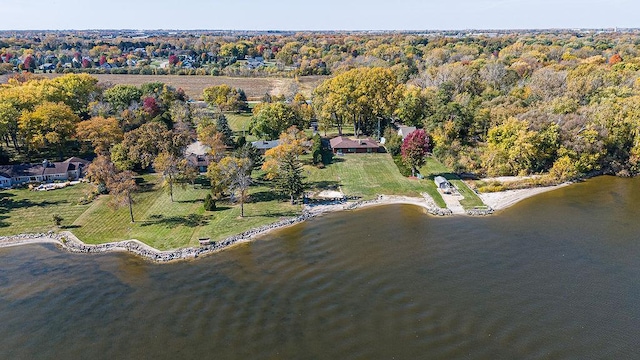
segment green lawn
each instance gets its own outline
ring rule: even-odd
[[[57,214],[63,217],[62,228],[70,230],[83,241],[94,244],[135,238],[161,250],[198,245],[198,238],[208,237],[216,241],[238,233],[300,214],[302,207],[277,199],[272,190],[259,180],[250,189],[250,200],[245,206],[245,217],[241,218],[239,204],[218,203],[218,211],[208,212],[204,210],[202,201],[209,190],[190,186],[184,188],[176,187],[174,191],[174,202],[170,202],[170,196],[159,187],[160,178],[154,174],[143,176],[142,191],[136,194],[133,208],[135,223],[130,223],[128,208],[112,209],[109,205],[109,195],[101,196],[88,205],[78,205],[79,201],[92,187],[88,184],[81,184],[58,190],[38,192],[23,189],[0,191],[0,236],[30,232],[42,232],[55,229],[51,215]],[[306,181],[312,189],[320,190],[339,186],[346,195],[358,197],[365,200],[375,198],[378,194],[418,196],[423,192],[430,193],[438,205],[444,207],[444,203],[432,180],[434,174],[445,174],[458,187],[465,198],[461,203],[466,209],[483,205],[477,197],[462,181],[452,176],[443,165],[431,158],[420,171],[426,178],[421,180],[402,177],[389,154],[351,154],[334,158],[334,162],[322,169],[309,165],[304,166]],[[310,155],[302,158],[308,162]]]
[[[374,199],[378,194],[393,195],[419,196],[423,192],[430,192],[430,188],[435,189],[435,184],[429,180],[410,179],[401,175],[389,154],[345,154],[347,155],[334,157],[334,162],[323,169],[307,165],[305,169],[306,180],[314,189],[322,189],[338,185],[347,196],[357,196],[363,199]],[[444,207],[444,201],[437,204]]]
[[[70,226],[77,217],[88,209],[91,205],[78,205],[79,201],[92,186],[86,184],[79,184],[61,189],[49,191],[33,191],[26,189],[0,190],[0,235],[11,235],[29,232],[44,232],[56,229],[52,220],[54,213],[63,217],[62,226]]]
[[[441,175],[447,179],[452,185],[458,189],[463,198],[459,203],[466,209],[472,209],[478,207],[484,207],[485,205],[479,197],[454,173],[448,168],[437,160],[432,157],[429,157],[424,166],[419,169],[421,174],[427,179],[433,180],[435,176]],[[441,200],[441,196],[434,184],[433,191],[435,191]],[[430,193],[434,199],[434,195]]]
[[[133,208],[135,223],[130,222],[128,208],[122,208],[115,210],[108,206],[110,196],[101,196],[89,205],[75,205],[77,201],[91,185],[85,184],[47,192],[36,192],[25,190],[12,190],[0,192],[0,235],[8,235],[29,232],[37,232],[55,229],[52,219],[52,214],[59,214],[64,218],[63,227],[71,231],[84,242],[94,244],[135,238],[161,250],[171,249],[189,246],[198,246],[198,238],[209,237],[213,240],[220,240],[232,235],[257,227],[278,221],[282,218],[295,216],[301,213],[300,206],[277,200],[269,188],[260,184],[252,186],[250,193],[251,198],[250,203],[245,204],[245,217],[240,219],[240,206],[236,204],[218,203],[218,211],[208,212],[204,210],[202,200],[209,190],[205,189],[196,189],[189,185],[185,190],[179,187],[174,190],[174,202],[170,202],[170,196],[157,186],[159,178],[155,175],[145,175],[144,191],[136,194]]]

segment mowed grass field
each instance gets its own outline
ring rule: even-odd
[[[326,78],[325,76],[308,76],[296,78],[275,78],[257,77],[255,78],[196,75],[139,75],[117,74],[91,74],[95,77],[103,84],[125,84],[139,86],[146,83],[155,82],[161,82],[176,88],[182,88],[191,99],[198,100],[202,100],[203,90],[208,87],[225,84],[235,88],[240,88],[244,90],[249,100],[259,100],[267,93],[274,95],[280,94],[293,87],[297,87],[306,97],[310,97],[311,93],[316,86]],[[38,74],[48,78],[52,78],[64,75],[62,74]]]
[[[86,205],[79,205],[80,199],[91,190],[92,185],[81,184],[58,190],[39,192],[24,189],[0,191],[0,235],[41,232],[57,229],[52,220],[53,213],[63,217],[62,228],[71,231],[84,242],[94,244],[131,239],[137,239],[161,250],[165,250],[198,245],[198,239],[208,237],[215,241],[264,225],[301,214],[301,204],[292,205],[281,199],[258,178],[250,190],[250,200],[245,205],[245,217],[240,217],[240,204],[219,202],[217,211],[204,211],[203,200],[210,189],[191,186],[174,188],[174,203],[160,185],[162,179],[156,173],[142,176],[141,191],[134,195],[135,203],[133,207],[135,222],[131,223],[127,206],[116,210],[109,206],[110,196],[103,195]],[[305,180],[312,191],[340,188],[346,195],[366,200],[373,199],[379,194],[412,196],[419,197],[422,192],[430,193],[439,206],[445,207],[432,179],[434,174],[446,174],[447,168],[431,158],[422,169],[425,179],[407,178],[402,176],[389,154],[349,154],[335,157],[333,163],[322,169],[307,164],[303,168]],[[464,191],[465,207],[479,206],[471,196]],[[302,158],[308,163],[310,155]],[[459,180],[451,179],[455,186]]]
[[[434,184],[433,189],[429,193],[435,200],[437,196],[444,203],[438,190],[433,182],[435,176],[441,175],[447,179],[460,193],[463,197],[460,202],[464,209],[471,209],[479,207],[484,207],[486,206],[482,201],[460,178],[444,165],[432,157],[428,157],[424,166],[419,169],[420,173],[427,179]],[[438,203],[441,207],[445,206]]]
[[[165,250],[198,245],[198,239],[206,237],[217,240],[286,218],[298,215],[301,211],[301,205],[291,205],[287,202],[277,199],[270,189],[259,183],[251,188],[250,194],[251,200],[245,204],[245,217],[241,218],[239,204],[218,203],[218,211],[204,211],[203,200],[209,189],[197,189],[192,186],[183,189],[179,187],[174,190],[174,202],[170,202],[170,197],[159,185],[160,180],[156,174],[144,175],[144,190],[136,194],[133,209],[135,222],[131,224],[127,207],[114,210],[109,205],[109,195],[101,196],[89,205],[79,205],[75,204],[91,185],[85,184],[47,192],[35,192],[24,189],[1,191],[0,235],[7,235],[57,230],[52,221],[52,214],[59,214],[63,217],[62,228],[71,231],[84,242],[94,244],[131,239],[137,239],[161,250]]]
[[[319,190],[339,186],[345,195],[360,197],[365,200],[374,199],[378,194],[393,195],[402,195],[420,197],[422,192],[427,192],[430,187],[435,188],[433,181],[407,178],[401,175],[391,156],[386,154],[349,154],[334,157],[334,162],[323,169],[308,165],[304,166],[306,180],[313,189]]]
[[[55,213],[63,218],[62,226],[68,226],[92,205],[78,205],[79,201],[92,186],[88,184],[80,184],[61,189],[49,191],[31,191],[26,189],[14,190],[0,190],[0,236],[27,233],[44,232],[56,229],[53,222],[52,217]]]

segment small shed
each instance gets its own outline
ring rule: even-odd
[[[437,176],[433,179],[436,185],[439,190],[445,193],[450,193],[452,188],[452,185],[442,176]]]

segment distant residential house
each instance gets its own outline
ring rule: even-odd
[[[264,58],[260,56],[258,57],[248,57],[246,58],[247,62],[247,67],[250,69],[254,69],[259,67],[264,66]]]
[[[34,182],[47,182],[62,181],[77,180],[83,177],[86,169],[90,162],[80,158],[72,157],[62,162],[51,162],[46,160],[41,163],[31,164],[9,165],[0,166],[0,187],[7,187]],[[10,183],[5,180],[10,178]]]
[[[415,131],[417,130],[417,128],[412,126],[400,126],[398,130],[398,135],[402,137],[403,140],[410,134]]]
[[[191,153],[186,156],[187,161],[190,165],[197,168],[199,172],[199,173],[203,173],[207,172],[208,167],[211,163],[211,159],[210,155],[199,155],[197,154]]]
[[[377,142],[371,138],[359,139],[351,139],[343,136],[339,136],[330,140],[330,145],[334,154],[342,153],[376,153],[382,151],[381,145]]]
[[[211,162],[211,157],[209,153],[211,149],[199,141],[195,141],[188,146],[185,151],[185,157],[190,165],[198,168],[199,173],[205,173],[208,167]]]
[[[46,63],[44,64],[43,64],[38,67],[40,71],[41,70],[46,71],[52,70],[55,70],[56,67],[57,66],[51,63]]]
[[[251,144],[254,148],[258,149],[261,154],[265,154],[266,151],[270,149],[274,148],[280,144],[280,140],[273,140],[269,141],[263,140],[259,140],[261,141],[257,141],[251,142]]]
[[[0,175],[0,188],[7,188],[11,187],[11,178],[8,178],[2,175]]]

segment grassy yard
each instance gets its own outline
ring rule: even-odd
[[[313,166],[305,166],[306,181],[315,189],[323,189],[338,185],[347,196],[357,196],[363,199],[374,199],[378,194],[395,195],[420,196],[421,192],[428,192],[431,187],[435,190],[435,185],[432,181],[426,180],[410,179],[401,175],[389,154],[346,154],[348,155],[334,157],[334,162],[323,169],[319,169]]]
[[[144,175],[144,190],[135,195],[135,203],[133,207],[135,223],[130,222],[128,208],[113,209],[108,206],[109,196],[102,196],[89,205],[76,205],[75,203],[91,185],[85,184],[47,192],[36,192],[25,190],[0,191],[0,235],[7,235],[29,232],[37,232],[55,229],[52,219],[52,214],[60,214],[63,218],[62,227],[71,231],[85,242],[94,244],[135,238],[161,250],[171,249],[189,246],[198,246],[198,238],[207,237],[217,240],[257,227],[277,221],[284,217],[297,216],[301,210],[299,205],[293,206],[277,199],[269,188],[259,183],[250,190],[251,202],[245,204],[245,217],[240,219],[240,205],[218,203],[218,211],[208,212],[204,210],[202,200],[209,190],[205,189],[196,189],[190,186],[185,189],[177,187],[174,192],[174,202],[170,202],[170,196],[157,186],[159,178],[155,175]]]
[[[32,191],[25,189],[0,190],[0,235],[11,235],[28,232],[44,232],[56,229],[51,216],[57,214],[63,218],[62,226],[69,226],[77,217],[88,209],[91,205],[77,205],[80,199],[91,186],[87,184],[81,184],[51,191]]]
[[[478,207],[484,207],[485,205],[479,197],[454,173],[448,168],[437,160],[429,156],[424,166],[419,169],[421,174],[427,179],[432,180],[437,176],[440,175],[446,178],[452,185],[458,189],[463,198],[459,203],[466,209],[472,209]],[[437,193],[437,196],[441,199],[440,194],[434,184],[433,190]],[[430,193],[433,197],[434,195]]]

